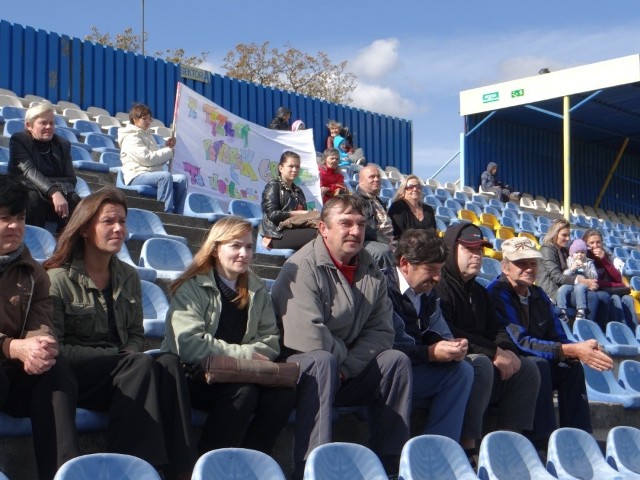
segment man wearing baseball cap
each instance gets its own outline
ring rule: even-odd
[[[523,355],[528,356],[535,361],[541,375],[541,382],[532,437],[535,442],[545,442],[552,431],[557,428],[553,399],[553,391],[558,390],[560,426],[579,428],[588,432],[592,431],[589,405],[587,400],[583,368],[579,361],[598,371],[610,370],[613,365],[611,358],[600,350],[595,340],[573,343],[566,337],[551,300],[540,287],[534,285],[541,255],[529,239],[518,237],[506,240],[502,245],[502,275],[492,282],[487,288],[495,306],[498,318]]]
[[[484,413],[490,403],[497,407],[497,429],[521,432],[532,429],[533,425],[536,401],[540,379],[538,370],[533,362],[525,357],[520,357],[518,349],[498,321],[493,304],[486,290],[475,279],[481,268],[484,247],[491,245],[483,236],[479,227],[469,223],[456,223],[447,229],[444,239],[450,252],[442,271],[441,280],[435,288],[440,301],[440,306],[454,338],[465,338],[468,342],[468,353],[466,359],[474,368],[474,382],[465,414],[462,433],[461,444],[470,457],[476,454],[476,442],[482,438]]]

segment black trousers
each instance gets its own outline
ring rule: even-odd
[[[242,383],[224,383],[210,384],[189,380],[193,407],[208,411],[209,414],[204,425],[198,447],[200,454],[216,449],[230,447],[239,447],[257,450],[269,454],[280,432],[286,424],[296,399],[296,390],[288,388],[274,388]]]
[[[52,200],[44,199],[37,190],[29,189],[28,192],[26,218],[26,223],[32,225],[44,228],[46,222],[51,222],[57,224],[57,231],[59,234],[66,225],[68,220],[81,199],[74,191],[65,197],[69,205],[69,216],[65,219],[61,218],[55,213]]]
[[[94,357],[73,362],[79,390],[79,407],[109,412],[108,443],[109,451],[137,456],[156,466],[168,465],[176,472],[190,471],[197,458],[191,428],[191,413],[189,395],[182,367],[177,356],[167,353],[154,356],[143,353],[128,353],[101,357]]]
[[[541,380],[537,401],[533,432],[528,432],[528,436],[533,440],[543,443],[547,441],[551,433],[558,427],[553,402],[553,391],[557,389],[558,395],[559,419],[560,427],[572,427],[592,432],[592,428],[589,405],[586,392],[584,373],[582,365],[578,361],[552,362],[539,357],[527,357],[534,361],[540,372]]]
[[[25,373],[21,362],[7,362],[0,367],[0,409],[15,417],[30,417],[32,424],[32,434],[39,478],[43,480],[53,479],[58,468],[68,460],[79,455],[78,440],[75,425],[75,414],[77,398],[77,386],[72,372],[67,363],[59,356],[56,363],[49,371],[39,375],[30,375]]]

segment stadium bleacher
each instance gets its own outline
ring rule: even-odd
[[[447,224],[459,221],[470,221],[486,227],[485,234],[494,244],[494,251],[499,253],[499,239],[524,231],[531,233],[538,243],[550,221],[561,216],[562,208],[556,200],[524,196],[519,205],[512,202],[503,203],[469,187],[449,183],[444,185],[434,179],[422,179],[425,189],[425,200],[438,210],[438,219]],[[597,226],[604,232],[607,245],[615,255],[625,261],[636,256],[640,258],[639,238],[640,220],[635,216],[575,205],[573,211],[575,237],[586,228]],[[123,190],[127,196],[130,207],[143,209],[156,213],[167,234],[184,236],[189,249],[193,254],[197,251],[214,218],[210,218],[205,211],[192,212],[203,214],[194,216],[163,213],[161,204],[132,190]],[[83,142],[90,134],[97,134],[95,126],[112,127],[115,119],[122,126],[123,115],[112,116],[108,111],[95,107],[83,111],[76,105],[60,101],[55,107],[63,114],[56,118],[62,120],[88,157],[84,155],[82,160],[109,167],[106,162],[100,163],[100,149]],[[0,447],[0,451],[12,456],[12,462],[32,457],[31,447],[27,448],[29,427],[22,422],[19,428],[0,413]],[[629,404],[629,399],[618,401],[619,408],[612,413],[612,407],[592,402],[592,413],[596,438],[602,443],[614,421],[640,426],[640,418],[631,411],[621,412],[621,405]],[[281,255],[259,253],[255,254],[253,270],[266,279],[275,279],[284,259],[291,252]],[[359,440],[366,438],[364,422],[353,415],[342,416],[335,433],[336,439]],[[116,184],[117,170],[82,170],[78,164],[77,175],[86,181],[87,187],[93,191],[103,186]],[[78,418],[84,435],[92,436],[88,451],[104,448],[102,432],[104,425],[94,418],[86,421]],[[278,443],[274,456],[287,473],[291,454],[292,429],[288,426]],[[404,173],[388,168],[385,173],[386,195],[391,197]],[[126,242],[134,264],[139,260],[144,239],[133,238]],[[640,276],[632,281],[630,273],[638,276],[638,270],[629,268],[625,274],[636,298],[640,298]],[[15,100],[4,100],[13,108],[21,108],[25,101],[42,101],[26,95],[23,99],[0,92],[0,97],[9,97]],[[158,318],[149,339],[149,348],[158,346]],[[166,294],[169,280],[154,278],[154,283]],[[413,421],[415,425],[424,423],[423,412],[417,409]],[[33,478],[34,473],[26,470],[8,478]],[[246,214],[257,220],[257,214],[253,203]],[[14,124],[7,122],[0,125],[4,132],[9,132]],[[157,125],[158,136],[169,134],[163,125]],[[0,147],[8,147],[8,136],[0,137]],[[6,465],[6,455],[0,453],[0,467]],[[112,152],[118,152],[117,145],[106,142]],[[496,275],[496,266],[492,263],[493,268],[487,276]],[[101,123],[95,120],[100,116],[109,118]],[[228,213],[214,209],[214,213],[224,216]],[[444,231],[447,226],[438,222],[439,230]],[[511,227],[507,218],[512,218],[515,222]],[[619,385],[614,371],[612,380]],[[603,380],[599,377],[594,384]],[[22,121],[18,120],[21,130]]]

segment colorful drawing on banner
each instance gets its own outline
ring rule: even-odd
[[[278,177],[278,162],[282,153],[289,150],[298,153],[301,158],[301,168],[296,183],[301,186],[309,203],[317,206],[321,205],[318,171],[312,130],[297,132],[278,132],[252,123],[229,112],[180,83],[176,115],[176,132],[177,142],[172,168],[175,173],[185,173],[189,176],[190,191],[197,191],[229,199],[243,199],[259,203],[266,183]]]

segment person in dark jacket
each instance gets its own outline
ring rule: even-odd
[[[381,178],[379,168],[373,165],[369,165],[361,169],[359,173],[359,181],[356,191],[356,195],[362,199],[365,205],[365,216],[366,220],[365,239],[364,247],[374,258],[381,268],[394,268],[394,261],[390,246],[393,241],[393,224],[379,195],[381,188]]]
[[[394,196],[388,212],[393,224],[393,232],[394,238],[398,239],[406,231],[413,228],[430,229],[435,231],[436,227],[436,221],[434,211],[432,207],[424,203],[422,192],[422,184],[419,178],[415,175],[408,175],[401,182]]]
[[[60,349],[52,323],[52,304],[49,294],[49,279],[43,268],[32,257],[23,242],[25,230],[25,212],[27,200],[27,186],[18,180],[5,178],[0,187],[0,410],[16,417],[31,417],[34,446],[38,475],[41,480],[53,479],[58,468],[64,463],[80,454],[75,424],[75,412],[77,400],[77,385],[68,364],[61,358]]]
[[[290,151],[285,151],[281,156],[278,167],[279,177],[267,183],[262,194],[262,206],[263,216],[261,226],[261,233],[268,243],[267,248],[273,248],[298,249],[317,236],[317,228],[301,228],[281,229],[280,224],[285,220],[294,216],[308,213],[306,198],[301,188],[294,183],[300,169],[300,157],[297,153]]]
[[[598,291],[598,281],[574,274],[568,275],[564,273],[567,268],[567,259],[569,255],[568,246],[570,238],[570,223],[564,219],[557,219],[553,222],[543,240],[543,244],[540,249],[541,261],[537,270],[536,285],[542,288],[555,305],[559,295],[568,296],[571,305],[576,306],[575,295],[573,289],[575,282],[581,283],[587,286],[587,312],[578,312],[576,318],[586,318],[579,315],[584,315],[591,320],[596,320],[598,308],[608,309],[600,314],[608,313],[609,295],[603,291]],[[566,312],[561,312],[562,316],[566,315]]]
[[[433,230],[411,229],[402,234],[394,254],[396,267],[385,271],[389,295],[393,308],[393,323],[395,332],[394,347],[408,355],[413,365],[413,407],[428,404],[428,417],[422,433],[447,436],[459,443],[465,409],[473,381],[474,375],[472,366],[464,360],[467,354],[468,342],[465,338],[453,338],[440,309],[438,300],[433,289],[440,279],[441,269],[447,256],[447,249],[442,239]]]
[[[540,381],[539,373],[534,363],[525,357],[519,356],[517,347],[509,337],[504,327],[498,323],[493,303],[485,289],[474,280],[480,270],[484,246],[489,244],[478,227],[468,223],[457,223],[447,229],[444,239],[450,253],[444,266],[442,279],[436,287],[443,313],[455,338],[466,338],[469,344],[467,359],[474,367],[475,379],[465,415],[461,444],[468,454],[475,453],[476,441],[482,437],[484,412],[490,403],[497,406],[497,428],[521,432],[533,428],[536,397]]]
[[[489,162],[487,166],[487,170],[481,174],[481,182],[480,186],[482,191],[494,193],[501,201],[505,202],[509,201],[512,195],[518,200],[521,196],[520,192],[513,192],[510,186],[499,181],[497,175],[498,165],[494,162]]]
[[[593,261],[598,276],[597,280],[599,289],[604,291],[610,294],[609,313],[611,320],[625,323],[631,328],[635,330],[638,324],[638,318],[635,309],[635,305],[634,298],[629,294],[630,290],[628,286],[624,284],[621,273],[614,265],[603,245],[603,239],[602,234],[596,227],[585,231],[583,237],[584,242],[588,245],[587,257]],[[598,318],[602,318],[601,314]]]
[[[560,427],[572,427],[591,432],[591,418],[587,399],[583,368],[580,362],[598,371],[610,370],[613,365],[612,360],[604,353],[599,350],[596,340],[574,343],[568,340],[553,307],[552,303],[542,288],[533,285],[541,256],[528,238],[513,238],[505,241],[502,246],[502,275],[492,282],[487,288],[496,309],[498,319],[522,354],[534,360],[540,371],[541,380],[533,432],[530,437],[543,449],[550,434],[557,428],[553,397],[553,391],[558,390]]]
[[[49,103],[42,103],[28,109],[25,115],[25,130],[12,135],[9,143],[10,155],[8,170],[9,174],[24,177],[30,186],[27,196],[27,224],[43,227],[49,222],[55,224],[57,232],[61,231],[80,199],[75,191],[76,177],[71,158],[71,147],[69,141],[55,134],[53,105]]]
[[[276,115],[269,125],[269,129],[280,130],[284,130],[289,131],[291,130],[289,122],[291,115],[291,110],[282,106],[277,109]]]

